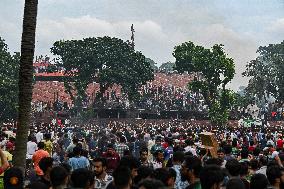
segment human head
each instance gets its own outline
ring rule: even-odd
[[[44,145],[45,147],[44,142],[39,142],[37,146],[39,150],[40,149],[44,149]]]
[[[282,168],[278,165],[270,165],[272,166],[268,166],[266,172],[267,178],[270,184],[274,186],[278,184],[284,183],[284,172],[283,168]]]
[[[184,160],[184,156],[185,156],[183,152],[179,151],[175,152],[173,154],[173,162],[176,163],[182,163]]]
[[[140,189],[160,189],[165,187],[165,186],[160,180],[152,179],[148,179],[150,178],[146,179],[145,179],[140,182],[138,186],[139,188]]]
[[[181,179],[184,181],[190,181],[190,180],[192,177],[197,178],[199,178],[200,171],[202,168],[202,164],[200,159],[194,156],[187,156],[182,164],[181,171]]]
[[[92,172],[87,169],[83,168],[80,168],[73,171],[71,177],[72,184],[74,188],[90,188],[94,183],[94,176]]]
[[[145,148],[142,148],[140,151],[140,158],[142,161],[146,161],[148,157],[148,150],[145,146]]]
[[[53,164],[53,158],[49,157],[46,157],[42,158],[39,162],[39,166],[42,171],[43,171],[44,175],[45,175],[49,174],[52,168]]]
[[[226,185],[226,189],[246,189],[245,185],[241,179],[237,179],[238,178],[234,179],[230,179]]]
[[[129,168],[124,166],[119,166],[118,168],[114,170],[113,175],[115,187],[118,189],[130,189],[130,188],[132,184],[132,179],[131,172]]]
[[[3,180],[4,182],[4,188],[11,189],[23,189],[24,181],[23,173],[21,169],[16,167],[13,167],[5,171]]]
[[[157,161],[162,162],[164,159],[164,152],[161,150],[157,150],[155,153],[155,157]]]
[[[101,175],[106,172],[106,170],[107,162],[105,158],[98,157],[94,159],[93,160],[93,165],[95,177],[96,175],[97,177]]]
[[[82,149],[80,147],[76,146],[73,148],[73,154],[74,156],[78,156],[81,155],[82,151]]]
[[[266,189],[268,185],[268,181],[266,176],[262,174],[259,173],[257,174],[252,175],[250,183],[250,189]]]
[[[224,175],[220,167],[215,165],[208,165],[204,167],[203,167],[201,171],[200,172],[200,180],[202,189],[219,189],[221,186],[222,182],[224,178]]]
[[[55,168],[54,166],[50,172],[50,178],[51,184],[53,188],[60,186],[66,186],[68,183],[68,176],[69,176],[68,172],[64,167],[60,166],[56,166]]]
[[[228,160],[225,166],[231,176],[239,176],[240,174],[241,168],[241,164],[235,159],[231,159],[229,160]]]
[[[125,156],[123,157],[122,157],[120,161],[119,166],[124,166],[129,168],[130,169],[132,178],[134,178],[138,175],[137,171],[140,165],[139,161],[135,158],[131,156]]]
[[[170,180],[172,177],[170,173],[167,169],[163,168],[157,168],[159,169],[155,169],[152,175],[152,178],[162,181],[165,186],[170,186],[171,180]]]

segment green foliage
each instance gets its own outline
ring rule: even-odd
[[[235,67],[233,59],[228,57],[226,53],[224,52],[223,45],[214,45],[211,49],[207,49],[201,46],[194,45],[194,43],[189,41],[175,47],[173,55],[176,59],[176,68],[181,74],[185,71],[192,73],[196,75],[195,79],[189,85],[189,89],[193,91],[200,92],[209,108],[209,115],[212,123],[217,124],[225,124],[228,118],[228,110],[230,107],[234,98],[230,91],[226,90],[225,86],[233,79],[235,72]]]
[[[159,68],[159,70],[167,73],[174,71],[175,65],[174,63],[170,62],[165,62],[167,63],[163,63]]]
[[[147,61],[145,62],[149,62],[151,66],[151,67],[154,71],[158,71],[158,67],[156,65],[157,63],[153,60],[149,58],[144,59]]]
[[[0,110],[1,108],[0,115],[0,122],[9,119],[14,119],[17,117],[18,107],[18,75],[20,58],[20,54],[16,52],[13,56],[8,52],[8,48],[4,41],[0,36]]]
[[[262,47],[262,46],[258,48],[257,52],[259,55],[255,60],[251,60],[246,66],[246,70],[243,74],[243,76],[250,77],[249,83],[246,89],[247,93],[252,96],[256,95],[260,100],[265,99],[270,95],[274,97],[279,101],[284,101],[284,41],[279,44],[271,44],[267,46]]]
[[[59,56],[58,61],[57,59],[58,64],[66,69],[65,74],[69,76],[65,78],[65,87],[67,91],[77,90],[77,100],[81,101],[86,96],[85,91],[89,83],[95,82],[100,84],[100,93],[99,97],[101,98],[103,93],[114,84],[121,85],[124,92],[128,94],[130,99],[135,99],[138,93],[138,88],[145,84],[148,81],[154,79],[153,71],[150,64],[142,53],[134,50],[129,44],[118,38],[104,37],[100,37],[96,38],[87,38],[80,40],[56,41],[51,49],[52,54]],[[73,82],[73,86],[69,83]],[[76,99],[72,97],[74,101]]]

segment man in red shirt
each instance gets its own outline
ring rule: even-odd
[[[50,157],[50,156],[48,152],[44,150],[44,144],[43,142],[39,142],[38,145],[38,149],[34,154],[32,158],[32,160],[34,164],[34,168],[38,176],[40,176],[44,175],[43,171],[40,169],[39,164],[40,160],[45,157]]]
[[[277,148],[282,149],[283,149],[283,139],[281,135],[279,135],[279,137],[277,141]]]
[[[102,154],[102,157],[105,158],[106,158],[107,162],[107,170],[106,170],[108,174],[112,174],[112,173],[117,167],[119,163],[120,159],[120,157],[118,153],[114,150],[114,146],[112,144],[108,144],[107,147],[107,151]]]

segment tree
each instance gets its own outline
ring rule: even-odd
[[[175,64],[169,61],[170,62],[163,63],[159,68],[159,70],[167,73],[174,71],[175,65]]]
[[[223,45],[214,45],[211,49],[207,49],[201,46],[194,45],[194,43],[189,41],[175,47],[173,55],[176,59],[176,68],[179,72],[183,73],[185,71],[195,74],[195,78],[189,85],[190,90],[201,93],[205,101],[209,108],[209,115],[211,120],[213,124],[222,124],[226,123],[228,115],[228,108],[232,102],[228,101],[231,99],[230,91],[225,88],[228,83],[233,79],[235,72],[235,67],[234,62],[232,58],[228,58],[226,53],[224,52]],[[226,119],[220,119],[220,117],[224,117]]]
[[[158,67],[156,65],[157,63],[153,60],[149,58],[146,58],[146,61],[150,63],[151,67],[154,71],[154,72],[158,71]]]
[[[27,150],[26,146],[28,138],[28,134],[30,121],[31,108],[32,92],[33,70],[33,63],[35,44],[35,35],[37,14],[38,0],[25,0],[24,14],[23,21],[23,28],[21,46],[21,53],[19,75],[19,110],[17,130],[16,135],[15,154],[13,157],[13,164],[16,166],[25,168],[26,162],[26,150]]]
[[[0,123],[3,121],[12,120],[16,120],[17,116],[18,108],[18,99],[17,101],[18,95],[18,84],[19,58],[19,53],[14,53],[16,54],[12,55],[8,52],[8,48],[4,41],[0,36],[0,92],[0,105],[1,109],[0,114]]]
[[[256,95],[258,99],[265,101],[267,97],[272,96],[276,98],[279,102],[284,101],[284,41],[279,44],[272,44],[262,47],[261,45],[256,52],[260,54],[256,59],[252,60],[246,65],[246,69],[243,73],[243,77],[244,76],[250,77],[249,83],[246,89],[247,93],[253,96]]]
[[[58,56],[57,63],[65,69],[65,73],[66,75],[64,83],[66,89],[71,96],[73,102],[80,106],[81,100],[87,97],[85,91],[89,83],[95,82],[100,84],[100,90],[98,98],[101,99],[106,90],[115,84],[121,85],[124,92],[128,94],[129,97],[132,101],[138,97],[138,89],[148,81],[154,79],[153,71],[150,64],[142,53],[134,50],[129,44],[120,39],[108,37],[88,38],[80,40],[75,40],[59,41],[55,42],[51,50],[53,54]],[[77,91],[77,97],[72,95],[72,91]]]

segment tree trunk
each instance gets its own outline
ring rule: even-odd
[[[17,129],[16,138],[16,145],[15,154],[13,157],[13,164],[18,167],[25,168],[26,160],[26,154],[27,146],[26,148],[27,141],[30,122],[31,116],[30,118],[31,110],[32,91],[33,69],[33,63],[35,44],[35,35],[37,14],[38,0],[25,0],[24,14],[23,23],[23,28],[21,46],[21,54],[19,76],[19,112]]]

